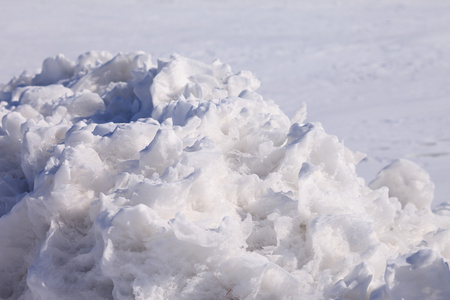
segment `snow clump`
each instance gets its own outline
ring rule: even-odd
[[[105,52],[88,52],[73,62],[61,55],[46,59],[39,75],[24,73],[1,88],[0,129],[0,299],[384,299],[442,299],[450,297],[450,230],[446,205],[434,213],[430,209],[433,187],[426,173],[411,162],[401,160],[388,167],[368,188],[355,171],[355,166],[364,156],[346,148],[336,137],[326,133],[320,123],[306,123],[304,109],[292,121],[271,101],[256,93],[260,83],[250,71],[233,72],[229,66],[217,60],[209,64],[175,55],[154,65],[148,54],[138,52],[114,56]]]

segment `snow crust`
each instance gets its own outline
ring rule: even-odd
[[[450,297],[450,274],[448,264],[450,257],[449,205],[443,204],[432,213],[430,206],[434,187],[426,172],[414,163],[403,159],[390,164],[368,187],[355,171],[355,166],[365,155],[347,149],[335,136],[327,134],[320,123],[306,123],[306,107],[301,107],[291,120],[273,103],[256,93],[260,83],[250,71],[233,72],[230,66],[217,60],[207,64],[177,55],[153,63],[149,55],[141,52],[113,55],[105,52],[87,52],[73,62],[60,55],[45,60],[39,75],[25,73],[2,88],[0,114],[2,120],[0,130],[0,299],[403,299],[445,299]]]

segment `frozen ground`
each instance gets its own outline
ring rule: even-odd
[[[422,1],[404,0],[367,2],[361,1],[226,1],[78,1],[64,2],[43,0],[38,2],[19,0],[3,4],[0,13],[0,43],[2,54],[0,58],[0,82],[5,82],[25,69],[33,71],[39,68],[43,58],[61,53],[74,60],[79,54],[89,50],[106,50],[113,53],[141,50],[151,53],[155,58],[166,57],[175,52],[207,63],[218,57],[238,70],[252,70],[263,83],[260,91],[264,96],[275,100],[288,115],[292,115],[302,101],[308,105],[309,120],[322,122],[328,133],[336,134],[349,148],[367,153],[369,158],[358,167],[359,173],[368,181],[372,180],[380,168],[397,158],[406,157],[416,162],[428,171],[436,185],[435,203],[449,200],[450,140],[450,2],[443,0]]]

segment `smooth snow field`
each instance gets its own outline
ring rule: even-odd
[[[450,2],[442,0],[344,1],[155,1],[18,1],[3,3],[0,17],[0,299],[385,299],[450,299],[450,183]]]

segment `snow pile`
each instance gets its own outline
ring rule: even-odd
[[[429,210],[434,188],[427,174],[412,162],[401,160],[381,172],[369,189],[355,172],[355,166],[364,156],[347,149],[335,136],[327,135],[320,124],[304,123],[306,113],[303,107],[292,121],[273,103],[256,94],[259,82],[250,71],[233,73],[228,65],[218,61],[207,64],[178,56],[154,64],[146,53],[120,54],[114,57],[105,52],[90,52],[79,57],[76,63],[59,56],[45,60],[41,73],[35,76],[25,73],[2,88],[1,100],[0,173],[0,299],[389,299],[441,299],[450,297],[450,274],[447,262],[450,257],[449,209],[445,206],[435,213]]]

